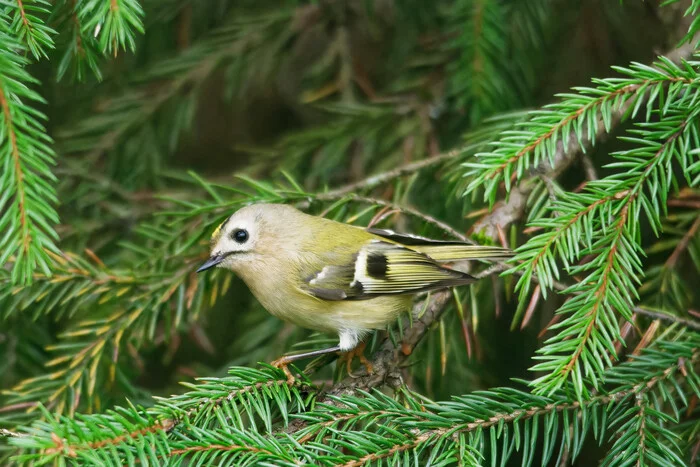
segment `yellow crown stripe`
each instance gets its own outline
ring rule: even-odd
[[[225,222],[224,220],[216,229],[215,229],[211,237],[212,240],[216,239],[218,237]]]

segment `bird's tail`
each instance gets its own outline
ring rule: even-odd
[[[413,246],[411,247],[425,254],[434,260],[440,262],[448,262],[468,260],[483,260],[500,261],[508,259],[514,256],[514,252],[510,249],[498,247],[477,245],[456,245],[427,245]]]

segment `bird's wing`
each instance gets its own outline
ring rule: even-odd
[[[513,257],[513,251],[505,248],[479,245],[473,245],[458,241],[444,241],[431,239],[409,234],[400,234],[391,230],[370,228],[366,230],[370,233],[407,246],[414,250],[424,254],[438,262],[449,262],[480,259],[481,260],[504,260]]]
[[[428,245],[462,245],[465,243],[460,241],[441,240],[437,240],[419,236],[414,234],[398,233],[389,229],[371,228],[367,228],[366,231],[374,235],[385,238],[394,242],[407,246]]]
[[[458,285],[466,284],[476,281],[473,277],[465,273],[443,267],[421,252],[399,245],[374,239],[364,244],[357,253],[341,262],[332,260],[321,268],[305,278],[305,288],[308,293],[325,300],[354,300],[367,299],[382,295],[414,293]]]

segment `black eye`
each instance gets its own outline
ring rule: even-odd
[[[242,229],[238,229],[233,232],[232,237],[235,241],[239,243],[243,243],[247,241],[248,237],[248,233],[246,230]]]

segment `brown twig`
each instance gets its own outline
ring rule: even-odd
[[[12,431],[8,429],[4,428],[0,428],[0,438],[21,438],[29,436],[27,435],[29,434]]]
[[[651,318],[656,319],[677,323],[685,327],[692,328],[690,329],[700,330],[700,322],[698,321],[686,319],[677,316],[666,314],[667,313],[658,312],[641,307],[634,307],[633,312],[637,314],[644,315]]]
[[[670,269],[674,268],[676,263],[679,258],[681,253],[687,248],[690,241],[695,235],[700,227],[700,214],[698,216],[690,228],[683,237],[667,260],[664,265],[665,268]]]
[[[436,166],[457,156],[462,152],[461,147],[436,156],[400,166],[393,170],[381,173],[344,186],[335,190],[331,190],[323,195],[334,199],[357,191],[370,190],[378,186],[406,175],[411,174],[429,167]]]
[[[24,6],[22,0],[17,0],[18,11],[19,11],[22,22],[29,30],[33,29],[27,18]]]
[[[592,161],[592,160],[588,154],[581,154],[580,158],[585,172],[587,181],[591,181],[598,180],[598,176],[597,171]]]
[[[362,203],[373,204],[380,206],[418,218],[429,224],[433,225],[446,233],[463,242],[468,243],[475,244],[475,242],[465,235],[458,231],[450,225],[418,210],[409,206],[396,204],[379,198],[368,197],[352,194],[348,194],[337,192],[330,192],[319,194],[316,199],[324,201],[329,201],[342,199],[346,199]]]

